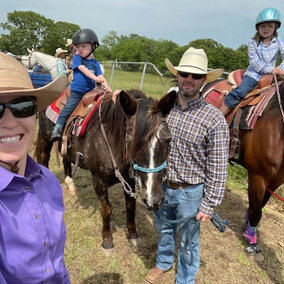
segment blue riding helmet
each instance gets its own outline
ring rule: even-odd
[[[280,15],[279,11],[277,9],[273,8],[264,8],[258,15],[256,21],[256,28],[257,28],[259,24],[266,22],[274,22],[278,23],[278,28],[281,26]]]

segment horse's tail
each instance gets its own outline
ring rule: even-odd
[[[39,112],[38,124],[39,124],[37,136],[37,138],[34,144],[35,145],[34,156],[37,162],[47,167],[49,162],[51,149],[53,144],[50,138],[53,127],[53,123],[45,116],[45,110]]]

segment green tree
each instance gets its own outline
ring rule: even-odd
[[[73,34],[78,30],[80,29],[80,26],[75,24],[60,21],[54,23],[47,28],[46,33],[46,37],[43,39],[42,44],[42,51],[45,53],[49,54],[54,55],[56,48],[60,47],[64,49],[67,47],[65,45],[68,38],[72,38]]]
[[[41,49],[42,40],[46,37],[47,28],[53,24],[53,21],[42,16],[34,12],[30,11],[15,11],[7,14],[7,22],[0,24],[0,25],[5,31],[9,31],[9,35],[0,35],[0,46],[1,50],[9,51],[15,54],[27,54],[27,48]]]
[[[2,34],[0,37],[0,49],[3,51],[8,51],[18,55],[27,54],[27,48],[41,51],[53,55],[57,47],[63,47],[66,42],[66,39],[72,37],[73,33],[80,28],[80,26],[64,22],[55,22],[51,19],[47,19],[43,16],[31,11],[15,11],[7,14],[7,22],[0,23],[0,25],[4,30],[10,32],[7,34]]]

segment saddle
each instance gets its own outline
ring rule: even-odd
[[[239,159],[239,153],[240,145],[238,135],[240,129],[252,130],[258,118],[262,113],[275,91],[275,87],[273,84],[274,79],[272,74],[262,76],[256,88],[246,95],[244,99],[226,116],[226,120],[230,127],[230,146],[229,159]],[[241,79],[244,74],[243,70],[236,70],[230,74],[228,80],[224,80],[217,83],[203,93],[205,100],[212,104],[219,109],[223,105],[225,96],[234,88],[238,86],[241,82]],[[241,125],[246,125],[246,127],[242,127]]]
[[[86,127],[92,115],[99,105],[103,96],[105,92],[98,88],[96,88],[91,91],[85,94],[77,106],[69,117],[66,123],[63,131],[62,138],[61,154],[64,155],[67,153],[67,142],[70,137],[73,134],[79,137],[81,137],[84,135]],[[62,101],[58,103],[64,103],[63,99]]]

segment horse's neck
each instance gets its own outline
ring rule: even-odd
[[[54,79],[57,77],[56,66],[56,59],[53,57],[52,56],[40,53],[36,53],[38,54],[35,54],[37,62],[41,65],[51,74],[53,80]]]

